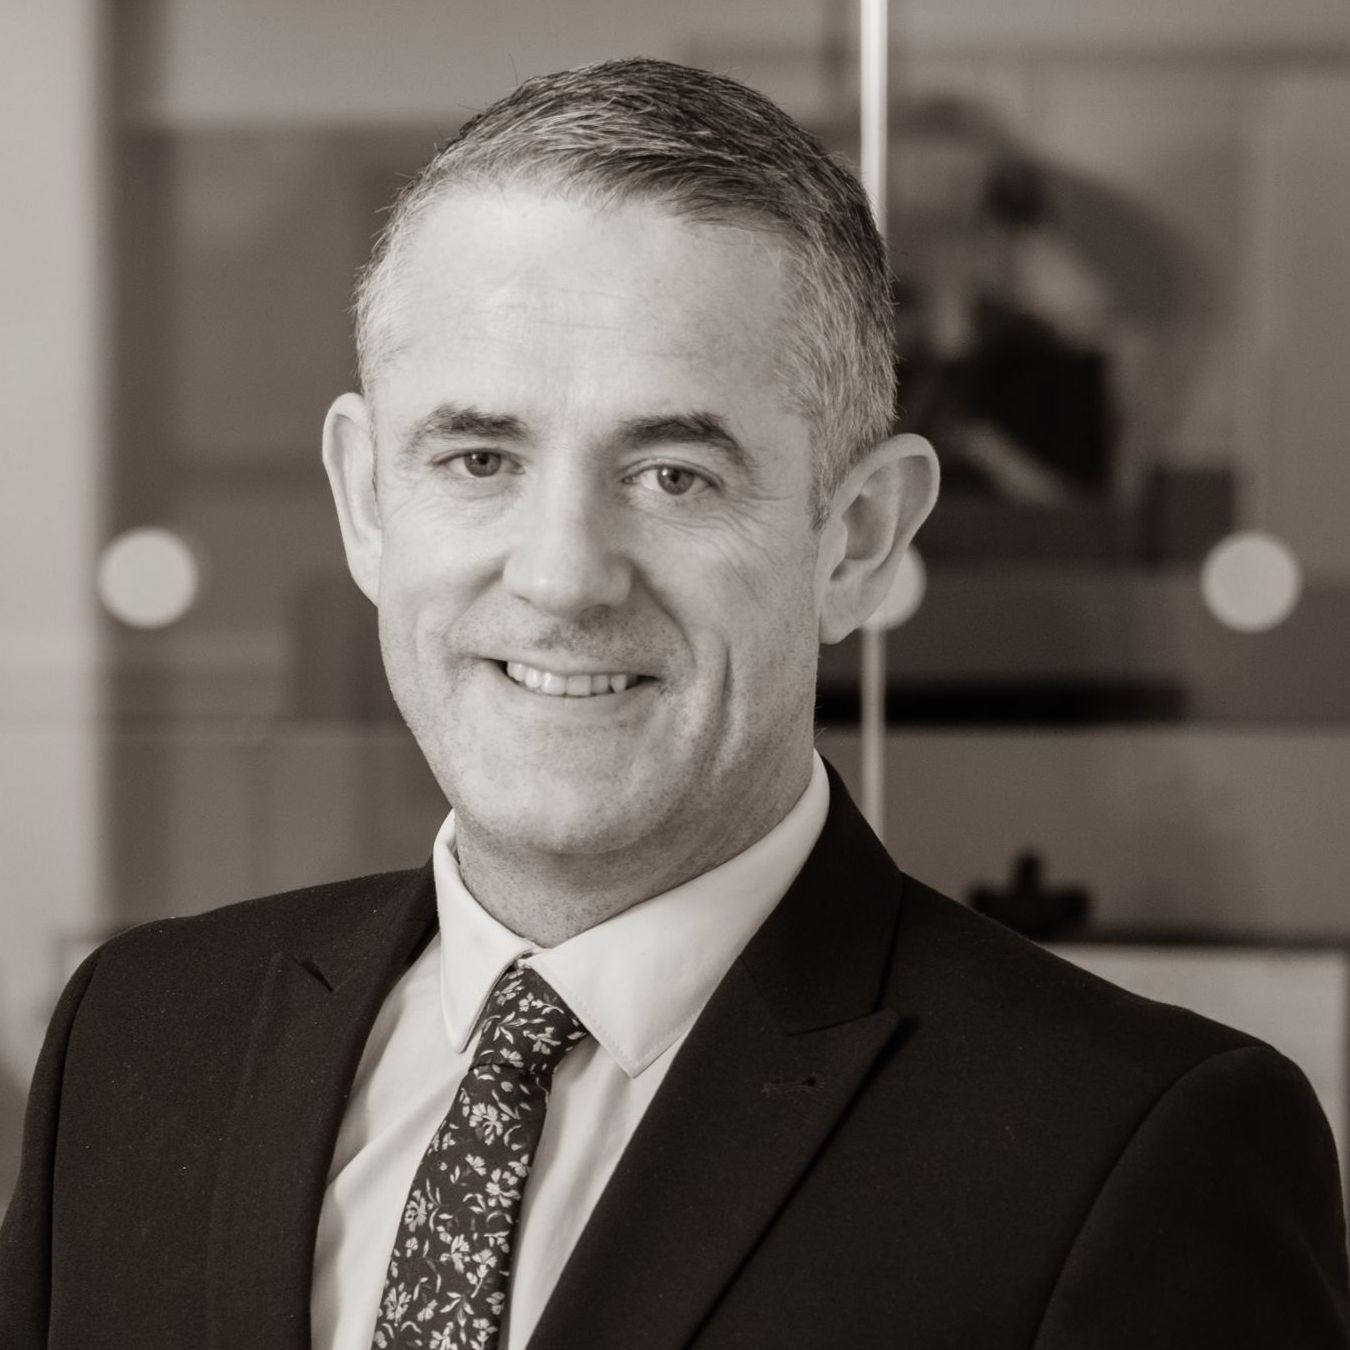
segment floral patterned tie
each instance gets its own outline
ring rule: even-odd
[[[535,970],[517,965],[502,975],[489,1000],[473,1062],[461,1082],[450,1109],[428,1145],[414,1177],[388,1268],[372,1342],[373,1350],[494,1350],[498,1343],[522,1195],[540,1137],[554,1072],[569,1048],[588,1033],[572,1012]]]

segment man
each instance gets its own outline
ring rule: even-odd
[[[585,1347],[931,1347],[1346,1346],[1345,1239],[1334,1146],[1308,1085],[1289,1061],[1245,1035],[1112,989],[900,874],[812,747],[817,643],[842,640],[876,605],[936,493],[936,461],[922,440],[890,434],[892,387],[885,259],[858,185],[770,103],[727,79],[662,63],[625,60],[530,81],[470,123],[406,191],[360,287],[357,323],[363,394],[339,397],[325,424],[325,452],[352,576],[376,605],[391,689],[453,808],[425,869],[332,885],[131,931],[90,959],[65,991],[35,1078],[21,1181],[0,1245],[5,1347]]]

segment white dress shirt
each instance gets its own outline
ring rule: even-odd
[[[511,932],[478,905],[460,879],[454,848],[453,811],[438,834],[432,852],[440,932],[392,989],[372,1026],[337,1139],[318,1228],[311,1305],[314,1350],[369,1350],[387,1266],[415,1168],[470,1065],[479,1016],[499,976],[518,958],[539,970],[591,1033],[569,1052],[556,1073],[543,1131],[522,1204],[512,1266],[502,1350],[523,1350],[597,1200],[687,1033],[730,965],[788,888],[815,844],[827,815],[829,790],[823,763],[816,753],[808,786],[786,817],[752,846],[706,874],[634,906],[552,948],[542,949]]]

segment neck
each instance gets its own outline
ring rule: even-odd
[[[800,771],[757,793],[738,792],[738,805],[753,804],[744,812],[708,810],[696,826],[656,830],[657,838],[617,852],[601,854],[559,854],[517,849],[474,828],[471,818],[456,813],[456,849],[461,879],[479,904],[508,929],[542,947],[553,947],[641,902],[709,872],[756,843],[785,817],[807,786],[812,768],[809,759]],[[694,848],[671,851],[670,839],[694,839]]]

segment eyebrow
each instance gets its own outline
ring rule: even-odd
[[[444,403],[416,422],[404,440],[403,451],[408,454],[413,454],[428,442],[463,437],[518,441],[526,439],[527,429],[524,421],[511,415],[488,413],[470,405],[466,406]]]
[[[706,445],[722,452],[738,469],[749,470],[749,457],[743,445],[731,432],[722,418],[712,412],[700,410],[687,413],[642,416],[623,420],[609,440],[625,448],[640,449],[662,444]],[[470,405],[444,403],[416,422],[403,443],[404,454],[414,454],[429,442],[458,438],[476,438],[520,442],[529,438],[529,428],[523,420],[513,415],[488,412]]]
[[[749,468],[749,458],[745,449],[719,416],[706,410],[683,414],[659,415],[629,419],[622,423],[614,439],[628,447],[638,449],[660,444],[693,444],[706,445],[719,450],[739,469]]]

